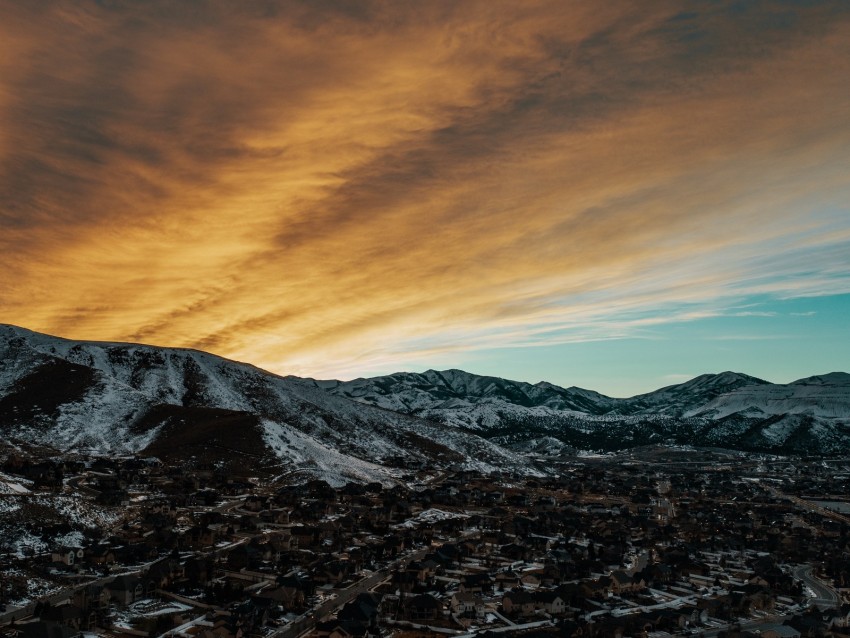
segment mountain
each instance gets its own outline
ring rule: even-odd
[[[434,371],[430,370],[423,373],[399,373],[387,376],[343,382],[335,381],[316,381],[316,385],[338,396],[343,396],[365,404],[414,415],[473,430],[490,428],[498,425],[505,413],[549,415],[571,412],[579,414],[603,414],[609,411],[616,400],[594,392],[577,388],[566,389],[544,382],[535,385],[492,377],[475,375],[459,370]]]
[[[763,380],[740,373],[727,371],[717,374],[704,374],[683,383],[664,387],[658,390],[619,401],[610,412],[620,414],[663,415],[680,416],[691,413],[711,400],[742,388],[756,387],[770,384]]]
[[[815,376],[798,380],[786,385],[771,384],[742,386],[718,396],[704,405],[694,407],[687,412],[688,415],[721,418],[738,413],[747,413],[755,416],[792,414],[828,418],[850,418],[850,396],[847,391],[850,386],[850,373],[835,372],[825,375]]]
[[[311,381],[277,376],[249,365],[197,351],[130,344],[70,341],[0,324],[0,435],[64,450],[92,449],[102,453],[138,453],[202,463],[224,464],[240,472],[275,474],[300,471],[339,484],[349,479],[387,481],[407,467],[457,465],[484,470],[502,469],[528,471],[527,459],[489,441],[451,427],[396,412],[368,406],[326,392]]]
[[[456,370],[438,371],[430,370],[421,374],[402,373],[381,377],[348,381],[317,381],[316,385],[335,395],[457,427],[520,451],[561,448],[551,443],[555,440],[574,449],[615,449],[657,443],[716,446],[787,453],[829,453],[845,451],[850,443],[850,374],[834,373],[800,380],[784,386],[735,372],[701,375],[689,381],[630,398],[614,398],[576,387],[562,388],[547,382],[532,384],[476,375]]]
[[[545,382],[531,384],[453,370],[406,373],[342,382],[283,377],[200,351],[131,344],[71,341],[0,324],[0,436],[68,451],[85,450],[111,454],[136,453],[189,463],[224,465],[241,474],[309,474],[339,485],[347,480],[392,481],[411,468],[465,467],[471,469],[538,473],[538,457],[568,455],[580,450],[620,449],[649,444],[667,443],[778,452],[824,454],[846,451],[850,445],[850,375],[839,372],[807,378],[783,386],[735,372],[702,375],[689,381],[630,398],[614,398],[577,387],[564,388]]]

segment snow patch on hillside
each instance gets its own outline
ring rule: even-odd
[[[430,508],[419,513],[414,517],[409,519],[403,523],[393,526],[399,529],[408,528],[416,528],[423,524],[431,524],[442,521],[457,519],[468,519],[470,515],[454,512],[450,512],[434,508]]]
[[[22,495],[31,493],[30,486],[31,488],[34,482],[18,477],[13,477],[4,473],[0,472],[0,495]]]
[[[802,414],[816,417],[833,418],[850,418],[850,375],[840,375],[824,375],[832,378],[830,383],[812,383],[805,380],[788,385],[770,384],[743,387],[717,397],[704,405],[686,412],[685,416],[704,416],[718,420],[728,415],[756,410],[765,415]]]
[[[291,428],[264,418],[261,422],[264,439],[269,448],[284,462],[294,464],[298,468],[326,481],[333,486],[340,486],[350,481],[392,483],[392,476],[387,468],[343,454],[324,445],[310,436]]]

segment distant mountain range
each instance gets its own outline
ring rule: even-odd
[[[452,370],[407,373],[343,382],[283,377],[199,351],[128,344],[71,341],[0,324],[0,436],[70,450],[90,449],[108,453],[139,453],[230,467],[237,471],[261,474],[303,472],[338,484],[347,480],[386,480],[415,467],[457,466],[484,470],[540,472],[539,455],[567,454],[576,449],[616,449],[659,442],[793,453],[825,454],[850,450],[850,375],[838,372],[780,385],[732,372],[703,375],[688,382],[623,400],[575,387],[563,388],[547,383],[530,384]]]
[[[689,381],[623,400],[576,387],[564,388],[545,382],[531,384],[469,374],[460,370],[430,371],[421,374],[405,373],[346,382],[316,381],[316,385],[334,394],[379,407],[462,428],[496,442],[524,449],[537,438],[545,438],[578,448],[613,449],[656,443],[716,446],[743,450],[822,454],[848,451],[850,442],[850,374],[838,372],[802,379],[784,386],[735,372],[701,375]]]

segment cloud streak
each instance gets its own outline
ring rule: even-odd
[[[312,3],[1,3],[0,39],[0,305],[3,320],[72,337],[135,340],[204,348],[284,372],[334,376],[463,350],[639,335],[640,327],[720,313],[746,295],[804,296],[850,291],[850,230],[848,222],[850,139],[850,12],[841,2],[720,4],[651,2],[630,9],[619,3]]]

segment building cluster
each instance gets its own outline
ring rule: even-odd
[[[269,482],[234,476],[213,467],[185,471],[147,459],[94,459],[31,463],[17,457],[7,460],[1,471],[30,481],[31,495],[2,495],[25,503],[39,490],[68,493],[121,514],[109,529],[68,530],[67,525],[40,524],[41,538],[65,540],[21,556],[0,550],[0,635],[11,638],[70,638],[81,635],[204,638],[335,638],[393,636],[577,636],[590,637],[694,635],[717,636],[850,636],[850,527],[843,517],[837,495],[848,493],[843,462],[813,463],[757,458],[725,463],[693,451],[685,457],[615,462],[602,458],[565,461],[557,477],[483,476],[467,471],[417,472],[398,485],[348,483],[336,488],[321,480]],[[26,581],[35,577],[53,585],[43,596],[28,596]]]

